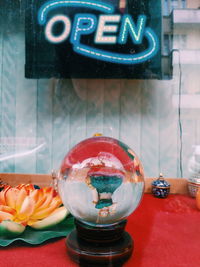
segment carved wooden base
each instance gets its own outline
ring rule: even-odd
[[[101,227],[101,229],[97,228],[98,227],[89,226],[81,222],[76,220],[76,230],[72,231],[68,237],[66,242],[67,246],[67,251],[71,258],[81,266],[88,267],[107,266],[111,267],[112,266],[116,267],[120,266],[131,256],[133,249],[133,243],[132,239],[128,233],[124,231],[126,221],[121,222],[115,225],[116,226]]]

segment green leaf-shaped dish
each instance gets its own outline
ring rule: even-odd
[[[0,246],[4,247],[9,245],[14,242],[21,241],[25,243],[33,245],[37,245],[41,244],[45,241],[55,238],[60,237],[66,237],[66,236],[74,227],[74,219],[70,214],[65,220],[53,227],[48,229],[49,230],[37,230],[30,228],[32,227],[27,227],[23,233],[19,236],[14,238],[10,238],[0,237]]]

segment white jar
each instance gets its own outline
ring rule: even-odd
[[[197,190],[200,188],[200,146],[198,145],[194,147],[196,148],[195,149],[193,154],[189,161],[188,168],[190,175],[190,176],[188,179],[188,187],[189,193],[191,197],[196,197]]]

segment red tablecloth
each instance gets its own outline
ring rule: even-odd
[[[130,233],[134,240],[135,246],[134,252],[131,258],[123,267],[200,267],[200,211],[196,210],[195,200],[187,196],[175,195],[171,195],[166,199],[157,199],[150,195],[145,195],[138,209],[128,218],[128,222],[126,230]],[[78,266],[72,262],[66,254],[65,238],[61,239],[55,240],[36,247],[19,246],[15,245],[0,249],[0,267],[25,267],[29,266],[33,267],[73,267]]]

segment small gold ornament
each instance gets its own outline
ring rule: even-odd
[[[96,133],[92,136],[95,137],[102,136],[104,135],[100,133]]]

